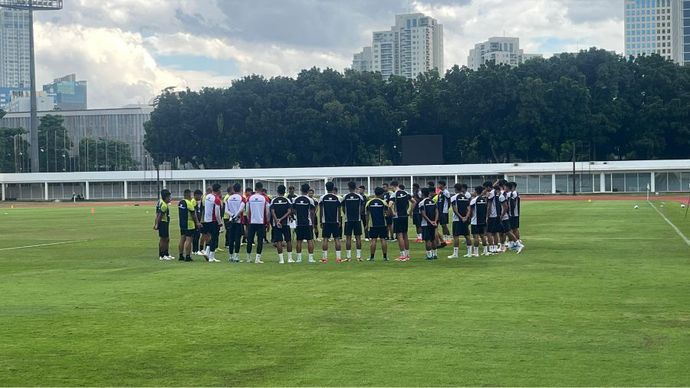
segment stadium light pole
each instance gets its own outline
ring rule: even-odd
[[[63,0],[0,0],[0,8],[5,8],[28,11],[29,15],[29,33],[30,67],[30,102],[31,106],[30,121],[30,144],[31,166],[31,172],[39,172],[38,128],[37,106],[36,85],[35,56],[33,16],[33,12],[38,11],[61,10],[63,7]]]

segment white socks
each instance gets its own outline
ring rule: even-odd
[[[278,254],[279,258],[279,263],[282,263],[280,264],[284,263],[284,254],[282,253],[280,253]]]
[[[361,249],[356,249],[356,257],[357,259],[361,259],[362,255],[361,257]]]
[[[341,251],[337,250],[339,251],[336,251],[336,259],[339,260],[341,259]]]

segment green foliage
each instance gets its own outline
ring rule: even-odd
[[[9,173],[22,172],[28,161],[28,143],[22,135],[26,133],[23,129],[15,128],[0,128],[0,173]],[[0,109],[0,120],[7,113]]]
[[[304,70],[295,78],[250,76],[236,81],[228,88],[175,92],[166,89],[157,100],[155,110],[146,126],[146,148],[158,162],[178,160],[196,167],[292,167],[396,164],[400,162],[400,135],[444,135],[444,160],[449,163],[527,162],[572,160],[573,150],[581,160],[684,158],[690,155],[690,68],[679,66],[656,55],[627,59],[606,51],[593,48],[576,54],[563,54],[547,59],[534,59],[516,68],[491,64],[474,71],[456,66],[442,76],[433,70],[413,80],[396,77],[385,80],[379,74],[315,69]]]
[[[130,145],[124,142],[115,140],[99,138],[100,139],[84,138],[79,143],[79,166],[81,171],[123,171],[130,170],[137,166],[137,162],[132,157]]]
[[[68,170],[70,163],[70,157],[69,153],[73,145],[67,130],[63,125],[64,120],[62,116],[56,115],[46,115],[40,118],[40,123],[38,128],[39,164],[40,171],[45,172],[59,172]]]

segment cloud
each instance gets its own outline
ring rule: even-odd
[[[596,46],[621,52],[623,45],[622,6],[620,0],[351,0],[345,2],[330,0],[194,0],[73,0],[65,3],[64,11],[39,13],[36,29],[38,72],[41,83],[68,73],[77,73],[78,77],[89,81],[90,107],[118,106],[149,101],[164,87],[171,86],[198,88],[202,86],[222,86],[241,76],[252,74],[295,76],[301,69],[314,67],[342,69],[349,66],[353,53],[370,44],[371,32],[389,28],[394,22],[394,15],[411,11],[423,12],[437,18],[444,26],[445,66],[464,65],[469,50],[474,44],[496,35],[518,36],[525,51],[549,54]]]

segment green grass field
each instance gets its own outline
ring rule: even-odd
[[[265,250],[266,265],[159,262],[149,207],[98,207],[93,215],[88,208],[0,209],[0,386],[51,385],[215,386],[220,385],[398,386],[493,385],[547,386],[652,385],[690,385],[690,248],[647,203],[634,210],[633,201],[524,202],[522,223],[526,252],[471,260],[425,262],[420,244],[414,244],[412,262],[278,265],[274,249]],[[663,211],[689,237],[690,224],[677,203],[667,203]],[[9,248],[79,239],[71,244],[19,249]]]

